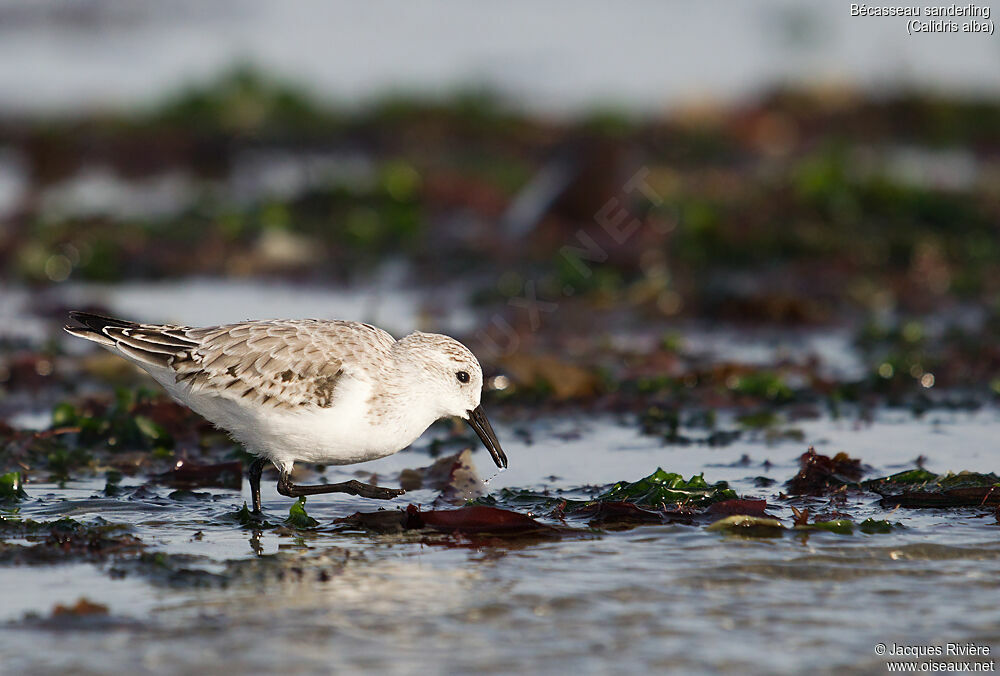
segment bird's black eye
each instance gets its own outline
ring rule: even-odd
[[[460,371],[456,373],[457,380],[462,383],[468,383],[470,379],[469,373],[465,371]]]

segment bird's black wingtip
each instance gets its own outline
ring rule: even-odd
[[[130,327],[135,326],[135,323],[90,312],[73,310],[68,313],[71,320],[75,321],[87,328],[97,331],[101,331],[107,327]],[[67,325],[66,329],[80,328]]]

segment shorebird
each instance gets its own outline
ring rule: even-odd
[[[499,468],[507,467],[507,459],[481,406],[482,370],[474,354],[458,341],[444,335],[415,332],[399,340],[370,324],[335,320],[261,320],[201,328],[172,325],[143,324],[82,312],[70,312],[70,317],[82,326],[64,326],[68,333],[97,343],[143,368],[178,401],[226,431],[256,457],[248,469],[254,514],[261,513],[260,479],[268,460],[279,470],[278,493],[290,497],[340,492],[376,499],[392,499],[405,491],[352,481],[319,485],[294,485],[289,478],[295,461],[342,465],[358,463],[391,455],[412,444],[436,419],[459,416],[471,425]]]

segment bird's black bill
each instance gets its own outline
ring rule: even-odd
[[[481,405],[470,411],[468,421],[470,425],[475,431],[491,455],[498,468],[506,468],[508,463],[507,458],[503,451],[497,438],[485,414]]]

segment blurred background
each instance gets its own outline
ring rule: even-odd
[[[79,2],[0,2],[0,263],[5,290],[0,309],[5,339],[42,337],[66,306],[83,304],[147,320],[198,324],[283,315],[364,318],[404,333],[416,327],[478,336],[487,362],[563,336],[579,320],[592,332],[658,332],[683,320],[756,322],[837,327],[860,322],[884,333],[906,317],[953,312],[966,328],[978,328],[997,308],[1000,44],[987,34],[907,34],[905,19],[856,17],[839,5],[762,1],[737,3],[725,10],[674,2],[644,2],[616,14],[597,2],[474,8],[453,1],[409,8],[387,3],[300,2],[286,8],[263,2]]]
[[[263,2],[0,2],[0,263],[6,291],[0,308],[5,338],[38,337],[47,329],[32,318],[83,303],[146,320],[208,323],[278,315],[365,318],[402,333],[417,327],[479,335],[488,361],[522,348],[558,338],[577,319],[591,332],[656,331],[683,319],[837,326],[860,321],[890,329],[900,317],[952,312],[967,325],[979,326],[997,305],[1000,44],[987,34],[907,34],[905,19],[852,17],[847,6],[764,1],[738,3],[725,10],[674,2],[644,2],[614,14],[599,2],[472,8],[454,1],[410,8],[388,3],[301,2],[286,8]]]
[[[990,512],[890,512],[870,493],[847,504],[842,492],[787,503],[786,486],[807,446],[864,457],[864,473],[889,474],[912,467],[995,472],[1000,380],[1000,38],[993,36],[995,2],[976,5],[975,32],[909,34],[905,17],[851,17],[850,3],[774,0],[503,3],[214,0],[0,0],[0,478],[27,479],[28,497],[11,497],[42,532],[9,526],[0,561],[66,564],[59,569],[20,567],[0,628],[0,664],[105,672],[107,655],[129,672],[231,673],[236,668],[326,672],[333,654],[351,669],[450,671],[615,671],[620,653],[647,667],[787,674],[847,666],[872,674],[870,638],[913,617],[925,623],[898,640],[996,640],[996,547]],[[241,516],[240,449],[164,397],[126,363],[60,331],[70,308],[194,326],[277,316],[371,321],[400,337],[415,329],[450,333],[475,350],[488,372],[486,402],[512,464],[482,499],[567,526],[550,496],[591,501],[613,482],[650,475],[658,465],[684,476],[722,478],[790,523],[802,515],[884,522],[886,540],[780,539],[774,546],[724,540],[686,521],[615,534],[596,518],[566,540],[487,543],[345,532],[333,520],[376,507],[345,495],[308,502],[321,526],[282,521],[252,534]],[[441,454],[479,446],[462,428],[442,423],[402,454],[357,468],[303,467],[303,480],[412,480]],[[16,631],[85,589],[111,610],[101,651],[86,633],[67,633],[45,656],[24,651]],[[406,499],[425,509],[458,504],[446,470],[444,485],[412,489]],[[268,518],[290,507],[265,481]],[[106,519],[137,525],[113,543],[104,530]],[[930,575],[950,599],[946,608],[925,593]]]

